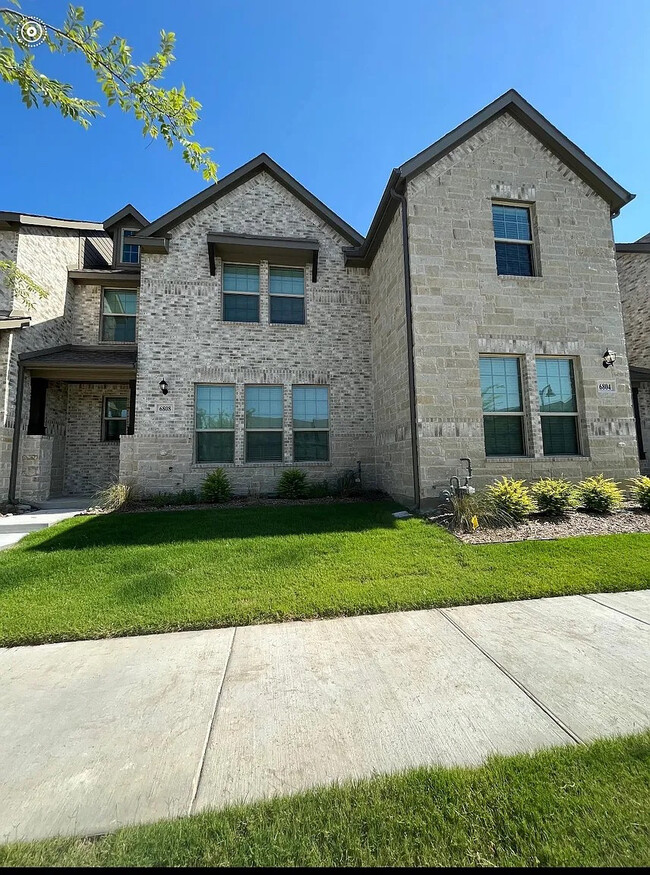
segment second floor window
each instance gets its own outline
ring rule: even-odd
[[[270,323],[305,324],[305,307],[304,303],[305,285],[305,273],[303,268],[291,268],[269,267]]]
[[[521,456],[525,454],[524,431],[524,416],[522,400],[519,358],[514,357],[480,356],[480,383],[483,413],[486,456]]]
[[[101,336],[101,341],[120,343],[135,343],[136,337],[137,290],[110,289],[104,289],[102,293]]]
[[[120,259],[123,264],[138,264],[140,260],[139,246],[130,243],[128,238],[136,235],[140,232],[134,229],[123,229],[121,233],[121,246]]]
[[[526,206],[512,206],[500,204],[492,204],[492,211],[495,243],[497,275],[528,276],[534,275],[534,264],[530,209]]]
[[[259,322],[259,265],[223,264],[223,320],[237,322]]]

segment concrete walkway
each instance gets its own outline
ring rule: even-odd
[[[53,525],[65,519],[75,516],[91,506],[93,499],[89,496],[77,496],[68,498],[49,499],[41,504],[39,510],[25,513],[7,516],[0,516],[0,550],[12,546],[30,533]]]
[[[0,651],[0,836],[7,841],[70,834],[98,834],[128,824],[157,820],[343,780],[427,764],[478,764],[494,752],[509,754],[551,746],[579,744],[598,737],[639,731],[650,725],[650,679],[649,674],[650,590],[632,593],[558,598],[489,605],[7,649]]]

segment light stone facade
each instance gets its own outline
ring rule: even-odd
[[[412,412],[417,425],[418,469],[423,506],[434,502],[459,468],[460,457],[471,457],[478,487],[503,474],[532,479],[553,474],[575,479],[601,472],[622,481],[639,472],[628,364],[650,368],[647,335],[649,261],[618,259],[624,291],[622,312],[608,203],[514,118],[505,112],[406,182],[415,395],[414,412],[410,401],[402,206],[394,211],[368,267],[346,267],[347,238],[270,171],[257,172],[170,227],[168,254],[142,253],[137,318],[137,374],[132,432],[117,441],[102,441],[102,407],[105,396],[130,396],[129,382],[79,374],[65,379],[53,371],[47,388],[43,434],[27,434],[31,378],[26,377],[18,474],[18,497],[38,503],[51,495],[93,492],[115,479],[133,483],[142,494],[199,487],[210,470],[225,467],[237,494],[272,494],[284,469],[300,466],[311,480],[331,482],[360,465],[364,486],[381,488],[409,506],[415,501],[411,430]],[[69,344],[110,353],[118,347],[101,343],[100,326],[102,288],[113,287],[109,269],[98,278],[70,280],[68,271],[84,266],[82,235],[76,230],[30,226],[0,233],[0,256],[15,261],[50,293],[33,311],[30,328],[0,332],[0,500],[8,492],[18,354]],[[269,324],[269,261],[260,257],[260,322],[228,323],[222,317],[222,262],[217,256],[212,276],[206,236],[211,232],[318,240],[318,279],[312,283],[311,264],[305,256],[305,325]],[[517,355],[521,366],[527,456],[486,458],[479,373],[480,354]],[[539,355],[569,357],[574,361],[579,411],[580,456],[544,457],[535,362]],[[235,386],[235,462],[200,464],[196,461],[195,392],[201,383]],[[538,276],[497,276],[491,206],[493,200],[530,205]],[[245,386],[272,385],[283,387],[283,460],[276,463],[246,463]],[[330,404],[330,456],[328,462],[293,463],[292,390],[295,385],[328,386]],[[609,347],[617,353],[616,367],[604,372],[601,355]],[[602,379],[616,380],[616,394],[605,395],[597,390]],[[14,308],[5,289],[0,289],[0,316]],[[650,396],[640,398],[646,429],[650,420]],[[161,396],[159,384],[164,377],[170,393]],[[628,333],[628,363],[623,330],[624,314]]]
[[[531,479],[554,474],[573,479],[600,472],[620,480],[633,476],[639,468],[609,206],[518,122],[505,113],[410,182],[407,188],[421,484],[424,503],[438,495],[465,455],[473,461],[476,485],[483,485],[503,474]],[[523,381],[527,457],[486,457],[479,375],[479,353],[519,355]],[[581,456],[548,457],[543,455],[535,356],[564,356],[573,358],[577,384]],[[494,199],[531,204],[540,275],[532,277],[497,276],[491,206]],[[614,373],[603,371],[602,356],[607,347],[619,354]],[[616,379],[617,394],[602,397],[596,387],[603,378]]]

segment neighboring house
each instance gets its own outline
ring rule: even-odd
[[[634,243],[616,245],[620,292],[623,306],[623,315],[632,388],[633,405],[637,424],[637,439],[642,473],[650,474],[650,233]]]
[[[4,376],[0,466],[3,493],[38,502],[54,494],[88,493],[119,477],[147,493],[198,487],[210,469],[225,467],[238,493],[273,492],[283,468],[299,465],[315,480],[333,479],[360,466],[362,480],[413,506],[433,502],[460,467],[460,457],[471,457],[478,486],[502,474],[532,478],[555,474],[575,478],[602,472],[620,480],[638,473],[638,456],[611,222],[631,196],[515,92],[511,91],[392,173],[365,240],[264,154],[150,224],[130,204],[101,226],[0,213],[0,251],[50,290],[49,297],[18,324],[11,300],[0,304],[0,354]],[[604,371],[603,356],[608,348],[616,353],[616,365]]]

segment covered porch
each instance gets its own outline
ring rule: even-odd
[[[91,495],[118,478],[119,466],[120,436],[133,433],[133,413],[135,405],[136,348],[77,347],[69,345],[26,354],[20,358],[16,421],[20,424],[16,429],[12,467],[15,499],[37,504],[53,497]]]

